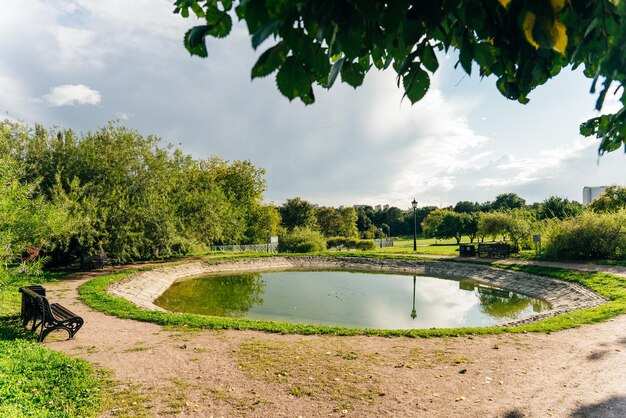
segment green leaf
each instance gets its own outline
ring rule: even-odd
[[[477,62],[482,68],[489,69],[496,63],[496,49],[492,45],[487,42],[482,42],[475,45],[474,52],[475,58]]]
[[[324,83],[326,82],[328,74],[330,70],[330,66],[329,59],[322,47],[317,43],[310,54],[305,61],[308,68],[315,74],[316,78]]]
[[[384,65],[384,52],[381,48],[377,47],[373,47],[371,51],[371,55],[373,62],[377,69],[383,69]]]
[[[210,28],[209,33],[212,36],[218,38],[223,38],[227,36],[230,32],[232,28],[232,20],[228,13],[217,11],[219,13],[215,13],[212,11],[218,9],[209,9],[208,13],[206,18]],[[209,15],[209,11],[211,11],[212,16]]]
[[[355,88],[359,87],[363,82],[365,73],[361,71],[360,66],[349,61],[346,61],[343,65],[341,69],[341,73],[342,81],[350,85]]]
[[[469,37],[466,32],[463,37],[462,46],[460,49],[459,60],[462,67],[468,75],[471,75],[473,54],[472,53],[472,46],[470,42]]]
[[[403,75],[405,73],[414,65],[414,61],[415,57],[417,57],[419,53],[419,50],[415,50],[408,55],[404,59],[399,65],[395,64],[394,65],[395,68],[397,65],[396,71],[399,76]],[[399,82],[398,85],[399,87]]]
[[[205,38],[209,31],[209,27],[206,25],[202,25],[200,26],[196,26],[187,31],[184,37],[184,45],[185,47],[191,55],[195,55],[204,58],[208,57],[208,52],[206,47]]]
[[[237,6],[237,13],[242,16],[245,20],[250,34],[254,34],[256,32],[271,19],[268,15],[268,11],[263,0],[250,0],[252,1],[241,2],[239,6]]]
[[[255,50],[259,45],[279,28],[282,22],[278,20],[274,20],[266,23],[262,26],[253,34],[252,39],[252,45]]]
[[[315,102],[315,98],[312,86],[311,86],[308,93],[304,95],[300,96],[301,101],[306,105],[309,105],[314,103]]]
[[[582,123],[579,128],[579,131],[582,136],[586,136],[587,137],[593,135],[595,132],[595,123],[594,123],[597,119],[598,118],[594,118]]]
[[[343,65],[345,61],[345,57],[343,57],[335,61],[331,67],[328,77],[327,88],[331,88],[340,72]]]
[[[509,81],[504,77],[502,77],[497,81],[496,85],[498,89],[501,93],[503,95],[509,99],[513,100],[517,100],[520,96],[519,88],[516,84]]]
[[[361,51],[363,48],[364,29],[358,20],[351,22],[352,26],[346,26],[348,27],[341,26],[337,34],[336,39],[346,57],[351,59],[356,58],[361,55]]]
[[[428,70],[433,73],[438,69],[439,65],[436,55],[432,47],[428,42],[423,45],[423,50],[420,58],[421,62],[424,66]]]
[[[204,18],[205,16],[204,10],[202,8],[199,4],[194,2],[190,6],[198,18]]]
[[[602,109],[606,95],[609,90],[612,80],[608,78],[603,82],[603,88],[599,94],[595,107],[596,110],[599,111]]]
[[[252,79],[260,77],[264,77],[270,74],[280,67],[281,64],[285,62],[286,56],[285,55],[286,50],[284,42],[281,42],[267,50],[261,55],[251,70],[251,77]]]
[[[419,67],[413,67],[410,72],[403,77],[403,81],[405,93],[405,96],[408,97],[412,104],[420,100],[424,97],[430,86],[430,79],[428,73]]]
[[[222,5],[225,11],[228,11],[232,9],[233,0],[221,0]]]
[[[277,74],[276,79],[277,86],[280,92],[291,101],[296,97],[300,97],[307,96],[311,89],[311,81],[304,67],[292,56],[286,59]]]

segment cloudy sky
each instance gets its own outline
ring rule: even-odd
[[[441,66],[425,99],[413,106],[402,100],[392,72],[371,71],[358,91],[338,82],[330,91],[316,89],[317,102],[312,107],[286,100],[277,90],[272,76],[252,82],[249,74],[256,57],[244,27],[238,24],[228,39],[208,42],[209,59],[191,58],[181,44],[184,32],[195,23],[174,14],[171,0],[0,0],[0,110],[2,117],[87,132],[116,119],[144,134],[154,134],[201,159],[215,154],[229,160],[248,159],[267,172],[266,200],[279,204],[296,195],[322,205],[390,204],[405,208],[414,197],[423,205],[448,205],[460,200],[487,201],[504,192],[516,192],[531,203],[555,195],[581,201],[583,186],[626,184],[625,155],[620,151],[597,158],[597,142],[579,136],[578,124],[593,115],[594,97],[589,94],[590,81],[569,69],[531,94],[531,102],[525,106],[504,99],[495,88],[495,79],[471,77],[453,69],[455,57],[440,55]],[[618,108],[615,99],[605,109]]]

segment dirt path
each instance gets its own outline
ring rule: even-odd
[[[51,348],[81,357],[112,372],[112,377],[132,390],[119,393],[106,416],[147,414],[156,416],[207,417],[213,416],[288,417],[332,416],[483,417],[626,417],[626,314],[602,324],[545,335],[535,334],[425,339],[281,335],[248,331],[188,331],[166,330],[157,325],[112,317],[91,310],[79,301],[76,289],[94,274],[82,273],[49,288],[50,298],[67,306],[85,318],[85,325],[74,340],[46,343]]]

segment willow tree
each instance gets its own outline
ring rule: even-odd
[[[531,90],[556,76],[565,66],[582,67],[585,75],[591,79],[591,93],[597,93],[596,109],[601,110],[607,94],[620,94],[622,107],[618,112],[593,118],[580,125],[580,134],[601,138],[599,153],[614,151],[626,143],[626,94],[624,88],[626,77],[626,2],[618,0],[271,0],[176,0],[174,12],[186,17],[194,14],[204,22],[188,30],[184,37],[184,45],[193,56],[208,57],[205,37],[224,38],[231,32],[234,16],[246,22],[253,48],[268,45],[251,70],[252,79],[275,73],[277,88],[290,100],[297,98],[306,104],[315,102],[313,85],[330,88],[339,76],[343,82],[356,88],[362,84],[366,73],[373,67],[380,69],[393,68],[406,97],[413,103],[423,98],[430,86],[430,79],[439,67],[436,51],[458,50],[458,64],[469,74],[477,70],[480,76],[495,76],[498,89],[505,97],[526,104]]]

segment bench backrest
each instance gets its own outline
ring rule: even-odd
[[[32,289],[28,287],[24,287],[19,289],[26,297],[26,303],[30,305],[29,308],[34,309],[34,313],[38,314],[41,319],[45,321],[47,318],[51,318],[52,315],[49,303],[46,297],[39,293]],[[45,289],[41,288],[43,291],[45,294]]]
[[[479,243],[479,249],[491,249],[502,250],[506,250],[510,249],[508,244],[498,243]]]

